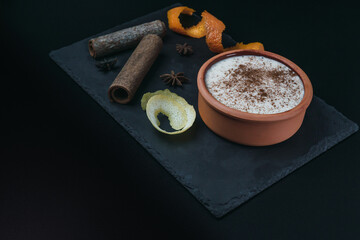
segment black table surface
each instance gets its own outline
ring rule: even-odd
[[[137,239],[146,237],[151,239],[352,239],[359,236],[360,202],[360,134],[356,134],[337,145],[221,219],[216,219],[184,188],[166,171],[120,126],[65,73],[48,56],[49,52],[173,3],[169,1],[75,1],[15,1],[0,2],[1,84],[0,207],[0,239]],[[233,2],[229,1],[182,1],[199,12],[205,9],[223,21],[227,27],[227,31],[234,39],[245,42],[262,41],[267,50],[283,55],[298,64],[310,77],[316,94],[356,123],[360,124],[359,97],[360,82],[358,70],[360,63],[358,37],[360,21],[356,9],[351,3],[341,2],[321,4],[300,2],[296,4],[242,1]]]

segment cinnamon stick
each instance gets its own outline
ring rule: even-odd
[[[134,47],[138,44],[145,35],[151,34],[155,34],[161,37],[165,35],[166,30],[166,26],[163,22],[159,20],[154,21],[150,22],[128,28],[104,35],[96,38],[90,39],[88,44],[89,48],[90,55],[95,58],[99,58],[116,53],[120,51]]]
[[[118,103],[124,104],[130,102],[142,81],[157,57],[162,47],[162,39],[158,35],[150,34],[144,37],[140,42],[122,69],[115,79],[111,86],[109,87],[108,94],[110,101],[114,101]]]

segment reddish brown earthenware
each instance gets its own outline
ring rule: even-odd
[[[245,145],[256,146],[264,146],[279,143],[286,140],[296,133],[302,124],[306,110],[312,100],[313,90],[311,83],[307,75],[295,64],[289,60],[279,55],[267,51],[249,50],[234,50],[217,55],[206,61],[200,69],[198,74],[197,83],[199,92],[198,99],[198,107],[200,115],[205,124],[215,133],[231,141]],[[208,90],[205,84],[205,72],[215,63],[226,58],[241,55],[253,55],[262,56],[276,60],[288,66],[298,74],[303,82],[305,93],[301,102],[294,108],[285,112],[274,114],[256,114],[239,111],[226,106],[215,99]]]

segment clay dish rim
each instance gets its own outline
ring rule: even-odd
[[[217,55],[211,58],[204,63],[200,69],[198,73],[197,82],[199,92],[210,107],[232,118],[253,121],[257,121],[264,122],[285,120],[294,117],[305,110],[309,106],[313,96],[313,90],[312,85],[308,77],[304,71],[294,63],[288,59],[277,54],[271,52],[258,50],[232,50]],[[279,113],[271,114],[261,114],[249,113],[245,112],[235,109],[229,107],[221,103],[213,97],[206,87],[205,80],[205,73],[211,66],[217,62],[229,57],[238,56],[242,55],[248,55],[263,56],[275,60],[284,64],[290,68],[298,74],[302,81],[304,86],[304,97],[298,105],[291,109],[287,111]]]

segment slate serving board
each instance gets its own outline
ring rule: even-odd
[[[110,102],[107,95],[108,88],[133,51],[128,50],[118,54],[117,69],[106,73],[99,71],[95,66],[95,61],[89,54],[87,46],[89,40],[93,36],[73,44],[51,52],[50,57],[62,68],[124,128],[168,171],[187,189],[216,217],[221,217],[271,185],[278,181],[358,130],[358,126],[322,100],[315,96],[306,114],[303,125],[297,133],[287,141],[273,146],[263,147],[251,147],[240,145],[227,141],[211,132],[202,121],[198,113],[196,76],[201,64],[214,55],[209,51],[204,39],[193,39],[168,31],[164,39],[164,46],[158,58],[147,75],[130,104],[122,105]],[[197,110],[197,117],[193,127],[188,131],[180,135],[172,136],[161,134],[152,127],[140,105],[141,98],[144,93],[167,88],[158,76],[171,70],[178,72],[184,72],[192,80],[182,88],[170,89],[186,99]],[[118,26],[96,35],[100,35],[158,19],[167,22],[166,15],[167,10],[180,4],[176,4]],[[175,44],[187,42],[194,47],[195,53],[189,57],[179,56],[175,50]],[[228,35],[226,40],[232,40]]]

